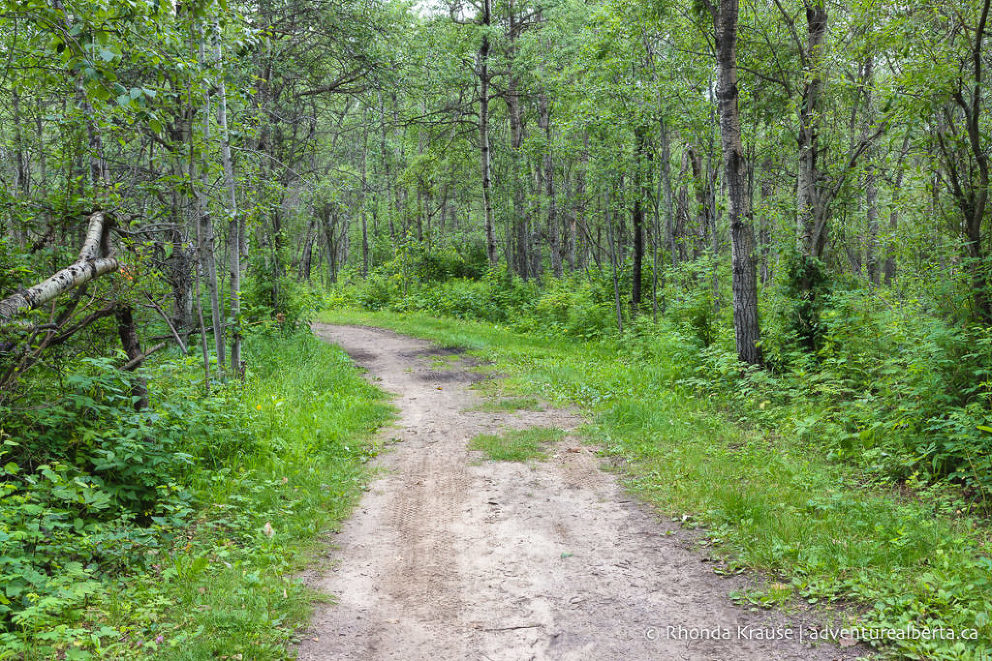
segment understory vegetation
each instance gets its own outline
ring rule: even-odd
[[[921,301],[895,295],[890,302],[857,287],[837,287],[824,298],[820,346],[814,354],[800,349],[798,339],[767,345],[768,369],[743,369],[737,359],[727,310],[714,307],[705,274],[665,273],[664,311],[655,322],[647,310],[618,332],[609,280],[593,272],[538,285],[498,274],[479,279],[394,287],[387,278],[345,286],[329,296],[324,320],[382,325],[471,351],[492,362],[492,371],[510,376],[503,384],[505,395],[579,405],[592,418],[586,434],[621,464],[630,488],[687,526],[702,525],[725,573],[754,567],[772,576],[765,589],[736,596],[744,603],[765,606],[805,603],[841,605],[860,626],[881,628],[936,627],[977,630],[978,640],[889,641],[878,648],[897,658],[980,659],[992,652],[989,599],[992,589],[992,537],[988,524],[989,471],[988,370],[992,362],[987,334],[941,322]],[[790,309],[776,309],[774,294],[764,318],[788,328]]]
[[[367,475],[364,464],[374,453],[369,434],[389,416],[389,405],[360,376],[346,355],[309,334],[271,324],[252,333],[246,340],[247,373],[244,381],[214,382],[208,395],[196,358],[166,358],[141,373],[153,383],[149,407],[137,412],[131,407],[133,378],[101,360],[83,359],[62,383],[35,384],[47,406],[5,411],[1,428],[3,479],[0,490],[0,654],[1,659],[124,659],[151,656],[164,659],[288,659],[287,643],[310,612],[313,596],[296,575],[308,562],[318,535],[346,516]]]
[[[495,323],[515,331],[541,337],[580,340],[612,339],[629,348],[625,352],[650,359],[654,339],[675,337],[681,351],[673,358],[681,367],[680,380],[702,396],[726,399],[729,412],[743,423],[788,430],[819,446],[827,457],[857,466],[877,482],[926,484],[941,480],[959,485],[973,507],[985,506],[992,489],[992,328],[962,325],[941,319],[925,299],[896,291],[884,293],[841,281],[821,297],[816,351],[807,351],[793,329],[794,306],[783,292],[769,291],[761,311],[770,331],[764,345],[767,369],[742,368],[734,353],[730,308],[715,301],[728,293],[709,289],[710,273],[698,266],[664,273],[657,321],[649,309],[628,321],[625,334],[618,333],[614,296],[608,274],[592,271],[538,285],[499,272],[476,279],[453,279],[402,286],[388,274],[341,288],[326,299],[331,306],[433,314]],[[667,351],[657,359],[673,360]]]

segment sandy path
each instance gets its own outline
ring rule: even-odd
[[[386,390],[396,394],[401,415],[397,428],[385,429],[384,436],[401,440],[377,460],[383,470],[335,540],[332,567],[317,583],[337,597],[337,605],[320,605],[299,652],[299,659],[503,660],[552,659],[598,660],[685,659],[701,660],[852,659],[865,651],[828,644],[813,648],[794,640],[748,640],[738,635],[738,626],[789,627],[798,635],[799,621],[774,613],[754,613],[735,607],[726,594],[742,585],[742,579],[718,577],[698,552],[690,550],[686,537],[625,496],[613,475],[600,470],[596,455],[572,439],[556,447],[547,461],[528,464],[490,461],[466,448],[470,438],[480,433],[535,426],[575,427],[580,421],[572,413],[554,410],[497,414],[467,410],[483,401],[469,388],[474,376],[456,359],[450,369],[437,369],[430,344],[377,329],[317,324],[318,336],[342,346]],[[688,640],[669,636],[666,626],[726,628],[731,640]]]

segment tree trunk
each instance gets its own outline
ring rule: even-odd
[[[883,267],[884,281],[885,285],[891,285],[895,279],[896,271],[895,238],[898,231],[900,212],[900,199],[905,170],[904,161],[909,151],[911,132],[907,131],[896,165],[897,171],[892,197],[889,218],[889,235],[886,241],[886,254]]]
[[[491,159],[489,137],[489,87],[490,83],[489,62],[490,49],[489,30],[491,26],[492,5],[491,0],[483,0],[482,23],[484,31],[479,51],[480,106],[479,125],[482,185],[485,218],[484,220],[487,255],[490,267],[495,267],[498,262],[498,255],[494,229],[491,186]]]
[[[644,212],[643,203],[646,193],[644,189],[643,176],[645,145],[645,128],[639,125],[634,131],[635,140],[633,189],[632,228],[633,233],[632,242],[633,251],[632,264],[631,309],[632,316],[636,316],[642,302],[642,279],[644,248]]]
[[[118,332],[122,347],[127,355],[129,363],[138,362],[144,357],[141,349],[135,323],[133,319],[133,311],[131,305],[118,304],[115,310]],[[136,411],[144,410],[149,405],[147,386],[145,379],[134,375],[131,382],[131,394],[134,401],[133,406]]]
[[[797,197],[797,239],[800,256],[821,259],[826,238],[826,221],[824,205],[819,194],[820,173],[818,167],[818,123],[823,83],[822,74],[824,44],[827,31],[827,12],[822,0],[812,0],[806,4],[806,15],[808,27],[808,38],[805,54],[807,69],[804,73],[804,82],[799,107]]]
[[[240,312],[241,262],[241,222],[237,204],[236,187],[230,144],[227,116],[226,84],[223,63],[223,54],[220,36],[216,40],[216,52],[217,64],[222,68],[218,78],[218,102],[217,117],[220,130],[220,139],[222,162],[230,221],[228,239],[228,251],[230,282],[230,316],[233,320],[230,361],[232,373],[243,377],[241,354],[241,344],[242,340]],[[220,31],[219,24],[216,29]],[[218,360],[223,360],[219,355]]]
[[[607,233],[607,238],[609,245],[608,256],[610,260],[615,307],[615,311],[619,332],[623,334],[623,317],[618,272],[618,254],[613,223],[612,194],[607,199],[606,217]]]
[[[546,93],[542,92],[539,96],[539,123],[544,133],[545,139],[545,149],[543,157],[544,183],[548,205],[547,220],[547,228],[552,272],[557,279],[563,276],[563,260],[562,237],[559,227],[555,193],[553,160],[552,153],[552,135],[550,103]]]
[[[524,135],[519,93],[517,80],[512,70],[508,73],[506,96],[507,112],[510,134],[511,162],[509,179],[512,190],[512,219],[511,223],[513,240],[513,264],[517,274],[526,280],[530,277],[528,224],[529,214],[526,209],[524,181],[521,164],[523,157],[521,150]]]
[[[736,48],[738,22],[739,0],[720,0],[719,9],[713,13],[718,67],[718,82],[717,91],[726,183],[728,189],[732,256],[732,277],[733,311],[736,347],[740,360],[751,365],[761,365],[762,359],[758,314],[756,274],[753,246],[752,216],[746,185],[746,161],[743,150],[738,103]]]
[[[671,155],[670,139],[666,122],[662,118],[660,122],[661,160],[661,184],[663,188],[666,210],[666,239],[670,252],[670,257],[673,267],[677,265],[677,256],[675,240],[676,235],[675,230],[676,216],[670,163]]]
[[[876,149],[874,144],[866,148],[865,155],[866,163],[864,183],[865,191],[866,218],[868,226],[868,234],[865,249],[865,262],[869,282],[873,285],[878,285],[881,280],[881,265],[879,259],[879,222],[877,182],[878,168]],[[866,124],[869,129],[874,119],[874,113],[872,89],[874,82],[873,72],[874,60],[869,53],[864,66],[863,80],[865,90]]]
[[[198,255],[207,283],[218,366],[224,366],[226,352],[223,320],[219,303],[219,291],[215,251],[215,234],[213,220],[210,214],[205,196],[210,184],[206,168],[200,167],[200,190],[196,188],[194,181],[196,177],[196,160],[197,154],[202,158],[210,138],[210,101],[209,92],[205,92],[203,100],[203,144],[198,152],[195,146],[194,132],[190,129],[190,153],[189,172],[201,242],[198,248]],[[205,64],[203,36],[202,31],[199,52],[200,62]]]

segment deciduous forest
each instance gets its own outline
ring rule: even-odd
[[[743,610],[786,612],[874,629],[954,631],[956,635],[858,640],[876,658],[979,660],[992,653],[992,186],[992,31],[989,0],[430,0],[2,0],[0,18],[0,659],[295,659],[319,591],[304,576],[368,489],[402,406],[351,362],[376,347],[342,348],[315,337],[311,323],[388,328],[470,356],[493,412],[548,406],[576,411],[584,420],[567,442],[595,452],[640,503],[687,530],[709,573],[763,577],[720,596]],[[553,429],[493,455],[498,435],[473,439],[471,448],[539,470],[564,433]]]

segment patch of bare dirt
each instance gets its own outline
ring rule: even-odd
[[[735,607],[727,593],[743,587],[745,579],[719,577],[672,524],[659,521],[650,509],[625,497],[614,475],[602,470],[595,452],[568,438],[554,448],[547,461],[526,464],[494,462],[466,448],[473,435],[538,426],[572,429],[582,422],[573,411],[554,410],[495,413],[470,410],[482,401],[468,386],[479,377],[456,360],[442,372],[430,358],[441,354],[428,343],[379,329],[316,324],[317,335],[346,349],[382,388],[395,394],[400,413],[397,429],[384,429],[384,437],[400,440],[377,460],[383,469],[328,551],[332,567],[315,583],[338,601],[320,605],[299,651],[300,660],[558,660],[825,660],[858,658],[866,649],[825,644],[813,647],[795,640],[759,640],[756,633],[794,632],[808,624],[800,617]]]

